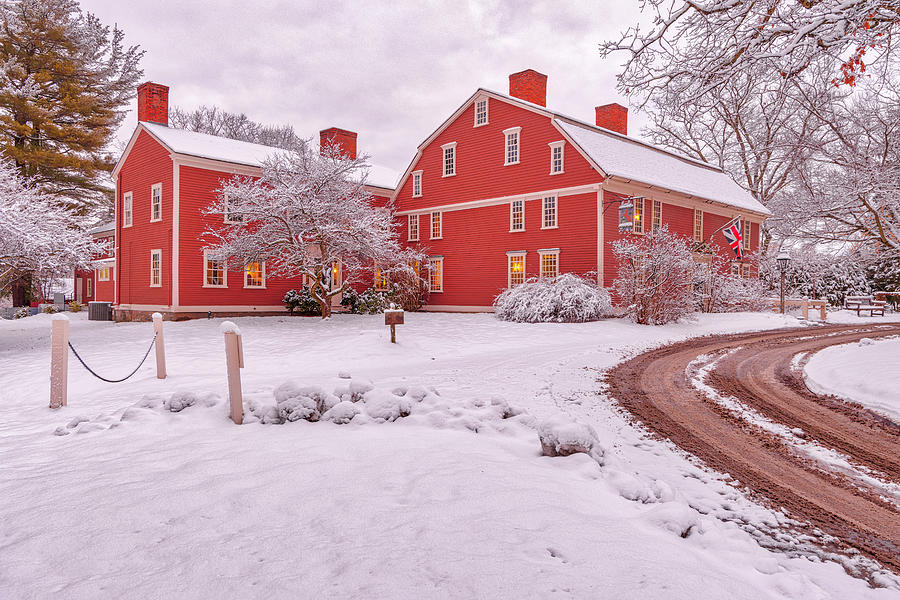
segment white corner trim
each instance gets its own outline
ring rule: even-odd
[[[173,160],[172,209],[172,276],[172,293],[171,301],[173,306],[177,307],[179,303],[179,244],[180,222],[180,172],[179,163]]]

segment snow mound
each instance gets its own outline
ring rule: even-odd
[[[656,526],[685,538],[695,532],[701,532],[700,513],[685,504],[678,502],[666,502],[647,512],[644,516],[646,520]]]
[[[576,453],[583,453],[591,455],[598,459],[602,458],[603,452],[599,445],[597,434],[591,426],[576,422],[563,415],[556,415],[540,423],[537,429],[542,449],[544,455],[553,457],[558,456],[566,456]]]
[[[219,403],[221,399],[218,395],[211,393],[203,394],[191,391],[176,391],[168,398],[163,401],[162,407],[171,412],[179,412],[191,406],[198,405],[206,407],[212,407]]]
[[[668,502],[674,499],[674,492],[668,484],[659,480],[648,481],[645,477],[635,474],[613,470],[608,473],[607,479],[612,486],[623,498],[633,501],[649,504],[661,502]]]
[[[322,415],[322,420],[331,422],[337,424],[347,424],[361,412],[355,403],[348,401],[341,401]]]
[[[365,410],[367,415],[374,419],[389,422],[397,420],[399,418],[409,416],[413,399],[403,396],[398,396],[393,393],[380,390],[374,390],[365,395]]]
[[[293,422],[301,419],[313,422],[318,421],[324,413],[340,402],[340,397],[327,392],[319,386],[303,386],[289,380],[277,387],[274,391],[276,406],[279,417],[285,421]]]

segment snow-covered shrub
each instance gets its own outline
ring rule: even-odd
[[[322,415],[333,407],[339,402],[339,398],[317,386],[304,386],[288,381],[277,387],[274,392],[279,417],[286,421],[295,421],[299,420],[318,421]]]
[[[598,459],[602,459],[603,452],[599,445],[597,435],[593,428],[588,425],[573,421],[560,413],[540,423],[537,429],[542,449],[542,453],[547,456],[566,456],[576,453],[586,453]]]
[[[19,319],[24,318],[30,316],[30,312],[28,307],[21,307],[15,310],[13,315],[13,319]]]
[[[731,273],[729,261],[718,251],[709,256],[709,262],[698,264],[695,270],[695,302],[698,309],[703,312],[719,313],[726,312],[761,311],[771,308],[766,287],[757,277],[743,277]]]
[[[360,294],[351,288],[344,292],[341,303],[351,314],[377,314],[382,313],[391,304],[391,294],[387,291],[380,291],[373,288],[368,288]]]
[[[286,292],[283,301],[290,314],[293,315],[295,311],[302,315],[316,315],[320,313],[320,305],[311,294],[308,287],[304,286],[299,290],[293,289]]]
[[[348,424],[355,416],[361,412],[355,403],[346,400],[340,402],[327,411],[322,415],[321,420],[328,421],[338,424]]]
[[[73,301],[68,304],[70,312],[76,313],[79,312],[83,310],[84,306],[83,304],[77,301]]]
[[[374,389],[374,385],[368,381],[360,379],[355,380],[351,379],[346,384],[340,385],[334,390],[334,395],[338,397],[341,401],[358,402],[363,399],[364,395],[368,392]]]
[[[215,406],[221,399],[221,397],[213,393],[200,394],[192,391],[183,390],[174,392],[169,398],[163,400],[162,407],[171,412],[179,412],[187,408],[195,405],[209,407]]]
[[[612,286],[624,306],[626,314],[637,323],[659,325],[674,321],[694,311],[694,274],[695,264],[689,241],[683,237],[668,231],[668,226],[664,227],[641,236],[630,236],[613,242],[613,251],[618,260],[619,274]]]
[[[595,321],[611,312],[611,302],[609,293],[594,282],[570,273],[565,273],[555,278],[531,279],[521,284],[503,291],[494,301],[495,314],[499,319],[518,322],[578,322]]]
[[[58,306],[54,305],[50,304],[52,305],[48,305],[43,308],[42,312],[46,314],[55,314],[60,312],[60,308]]]
[[[389,422],[395,421],[399,418],[408,416],[412,408],[412,403],[411,399],[405,396],[399,396],[383,390],[372,390],[366,394],[364,403],[366,415],[374,419]]]

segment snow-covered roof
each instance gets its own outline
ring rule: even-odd
[[[115,229],[115,221],[111,221],[95,226],[87,232],[92,235],[97,234],[114,231]]]
[[[617,177],[698,197],[757,213],[769,215],[772,213],[718,168],[678,155],[617,133],[596,127],[556,118],[557,125],[609,176]]]
[[[174,153],[249,166],[258,167],[273,153],[286,152],[282,149],[269,146],[175,128],[149,122],[142,122],[141,125]],[[395,189],[399,174],[392,169],[378,165],[370,165],[367,183],[372,186]]]

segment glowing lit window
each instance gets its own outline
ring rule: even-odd
[[[525,231],[524,214],[524,200],[513,200],[510,205],[510,231]]]
[[[429,260],[429,292],[443,292],[443,257],[431,257]]]
[[[523,252],[513,252],[507,253],[508,259],[508,287],[513,287],[522,283],[525,281],[525,276],[526,270],[525,268],[526,254],[523,250]]]
[[[225,266],[225,262],[223,259],[210,257],[208,252],[204,251],[204,271],[205,275],[203,287],[227,287],[226,278],[227,276]]]
[[[385,291],[389,289],[389,283],[387,273],[380,268],[376,268],[375,271],[374,282],[374,286],[377,291]]]
[[[549,249],[547,250],[539,250],[540,260],[540,278],[554,278],[558,276],[559,272],[559,249]]]
[[[110,277],[111,267],[104,267],[99,269],[98,270],[98,281],[109,281]]]
[[[246,263],[244,278],[244,288],[265,288],[265,263],[254,261]]]

